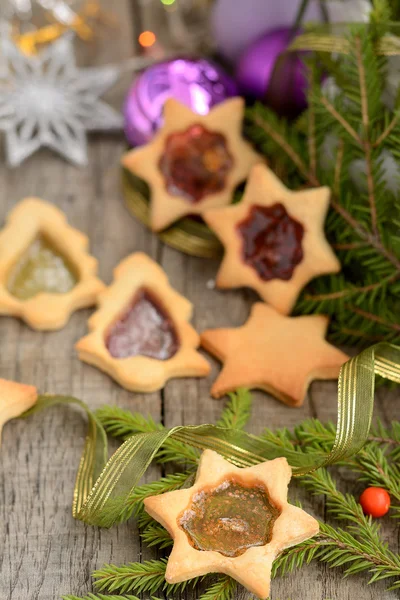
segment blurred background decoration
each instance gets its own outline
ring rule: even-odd
[[[4,23],[8,23],[9,28],[17,45],[27,54],[34,54],[43,46],[56,40],[67,31],[72,30],[82,39],[88,41],[94,38],[96,28],[100,25],[118,25],[111,12],[107,14],[100,6],[98,0],[1,0],[0,17]]]

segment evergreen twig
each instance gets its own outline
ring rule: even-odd
[[[229,394],[230,399],[223,411],[220,418],[216,424],[218,426],[231,429],[243,429],[247,423],[251,415],[252,398],[251,395],[247,389],[238,389],[236,393]]]
[[[151,560],[140,563],[131,563],[119,567],[114,565],[104,565],[102,569],[97,570],[92,574],[95,581],[95,586],[99,591],[116,592],[123,594],[133,591],[138,593],[147,592],[152,595],[158,591],[162,591],[169,595],[178,592],[182,593],[186,588],[195,586],[201,578],[197,578],[177,584],[168,584],[165,580],[165,573],[167,562],[165,558],[157,560]]]
[[[199,600],[230,600],[233,598],[237,588],[237,583],[233,579],[228,576],[222,576],[218,581],[209,587],[205,593],[200,596]]]
[[[248,109],[248,134],[273,167],[282,174],[291,188],[328,185],[332,189],[331,208],[327,221],[327,234],[341,261],[343,269],[341,274],[317,279],[305,290],[296,307],[296,313],[324,313],[332,316],[331,333],[336,341],[342,343],[363,343],[370,340],[400,341],[400,328],[397,317],[400,305],[400,241],[398,235],[399,223],[395,216],[400,210],[400,193],[391,191],[386,182],[387,175],[383,163],[383,153],[390,153],[395,159],[399,159],[400,119],[397,111],[390,111],[383,105],[382,96],[386,73],[386,61],[377,51],[380,38],[390,27],[383,16],[389,13],[384,1],[379,9],[375,5],[373,26],[355,26],[348,38],[348,54],[322,61],[338,84],[337,92],[332,96],[322,91],[319,77],[311,78],[308,113],[293,125],[280,119],[265,106],[257,105]],[[355,159],[363,161],[365,168],[365,177],[356,182],[352,176],[350,167]],[[329,164],[326,159],[327,131],[333,139],[335,160]],[[322,52],[307,60],[315,70]]]
[[[90,593],[90,594],[80,597],[73,595],[62,596],[62,600],[141,600],[137,596],[127,595],[122,596],[120,595],[112,595],[96,594]],[[153,597],[152,600],[158,600],[157,598]]]

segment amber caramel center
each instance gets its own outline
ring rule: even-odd
[[[213,489],[204,489],[193,496],[190,505],[179,518],[179,525],[185,531],[190,543],[195,549],[203,551],[216,551],[225,556],[234,557],[242,555],[247,549],[257,546],[262,546],[270,542],[274,524],[280,513],[279,509],[271,502],[267,490],[263,484],[256,482],[251,485],[247,485],[234,478],[230,478]]]
[[[165,361],[175,355],[179,348],[179,340],[172,321],[155,297],[148,290],[142,289],[136,295],[129,309],[111,326],[106,337],[106,346],[111,355],[115,358],[126,358],[140,355]]]
[[[12,268],[8,277],[7,288],[12,295],[21,300],[26,300],[33,297],[42,292],[64,294],[70,291],[78,283],[78,278],[76,270],[68,261],[44,236],[40,235],[33,242]]]
[[[221,134],[207,129],[199,124],[194,124],[184,131],[171,134],[166,141],[164,150],[159,163],[159,167],[164,177],[167,191],[172,195],[182,197],[192,203],[197,203],[209,195],[222,191],[226,183],[226,177],[233,165],[233,159],[229,151],[226,138]]]
[[[278,203],[271,206],[253,206],[250,210],[249,216],[238,225],[238,230],[243,242],[242,249],[244,262],[255,269],[261,279],[266,281],[274,279],[290,280],[296,267],[303,259],[302,241],[304,234],[304,228],[302,224],[290,216],[282,204]]]

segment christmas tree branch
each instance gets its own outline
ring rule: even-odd
[[[127,595],[113,595],[95,594],[91,593],[85,596],[80,597],[73,595],[62,596],[62,600],[141,600],[137,596]],[[159,600],[153,597],[152,600]]]
[[[174,440],[167,440],[156,456],[156,460],[161,464],[170,463],[184,464],[192,468],[182,473],[177,473],[163,477],[156,481],[136,487],[133,493],[129,496],[121,513],[115,521],[119,523],[123,522],[135,515],[139,518],[139,526],[145,528],[154,523],[143,511],[143,502],[146,497],[165,493],[186,487],[192,483],[194,475],[193,467],[197,466],[200,454],[198,450],[184,443]],[[155,423],[151,417],[146,418],[139,413],[133,413],[115,406],[106,405],[97,411],[96,415],[108,434],[114,437],[126,439],[135,434],[144,432],[161,430],[164,425]],[[238,389],[236,393],[230,394],[230,398],[223,410],[220,418],[217,422],[217,426],[234,429],[243,429],[250,417],[251,411],[251,395],[248,390]],[[160,543],[164,542],[163,538]]]
[[[329,113],[333,116],[336,121],[342,125],[342,126],[357,143],[357,144],[362,145],[362,141],[359,135],[346,119],[340,114],[329,100],[325,96],[321,96],[321,101],[323,105]],[[319,184],[317,179],[314,180],[310,180],[310,184],[318,186]]]
[[[310,79],[309,92],[309,109],[296,123],[290,123],[280,119],[265,106],[257,105],[248,109],[248,135],[268,159],[270,165],[277,168],[292,189],[307,186],[319,187],[327,184],[331,189],[331,207],[326,224],[327,236],[338,254],[343,267],[341,275],[315,279],[303,294],[296,307],[296,313],[323,313],[331,315],[331,332],[338,343],[350,343],[384,339],[397,343],[400,339],[400,330],[397,317],[400,293],[400,247],[396,219],[400,206],[400,194],[393,190],[388,180],[386,163],[388,152],[394,160],[399,157],[400,129],[400,113],[385,108],[382,99],[386,75],[385,59],[376,51],[388,26],[384,20],[369,26],[355,25],[345,41],[347,55],[332,55],[328,61],[323,61],[334,84],[332,88],[321,89],[321,78]],[[317,73],[320,63],[320,53],[313,58],[307,57],[307,62]]]
[[[159,430],[163,430],[163,425],[155,423],[151,417],[145,418],[141,413],[133,413],[115,406],[108,406],[106,405],[97,411],[96,414],[108,435],[125,440],[131,436],[140,433]],[[196,449],[175,440],[167,440],[163,447],[157,455],[156,460],[161,463],[164,463],[173,460],[180,463],[197,465],[199,453]]]
[[[310,173],[312,177],[317,177],[317,153],[316,130],[316,125],[315,108],[314,103],[315,102],[311,101],[309,106],[308,115],[308,150],[310,166]],[[309,76],[309,84],[311,89],[315,86],[316,78],[315,68],[311,66],[308,70]]]
[[[228,576],[222,576],[217,582],[210,586],[210,587],[205,593],[200,596],[199,600],[230,600],[234,598],[235,593],[237,589],[237,583],[233,579]]]
[[[316,178],[312,175],[300,156],[294,149],[290,143],[281,132],[268,121],[263,119],[256,112],[252,118],[254,124],[268,136],[274,140],[279,147],[284,151],[307,181],[311,183],[315,181],[315,186],[319,185]]]
[[[343,140],[339,140],[337,154],[335,169],[333,188],[335,195],[339,195],[340,191],[340,183],[342,171],[343,162],[344,154],[344,144]]]
[[[396,115],[391,121],[384,131],[381,134],[373,144],[373,148],[378,148],[388,137],[391,134],[398,123],[400,118],[400,115]]]
[[[247,389],[238,389],[235,393],[229,394],[230,400],[224,409],[220,418],[216,424],[218,426],[231,429],[243,429],[247,423],[251,415],[252,398],[251,395]]]
[[[395,422],[390,430],[386,429],[380,421],[371,431],[369,441],[359,453],[341,465],[361,475],[360,479],[368,485],[384,487],[390,494],[392,498],[392,508],[396,517],[400,518],[400,471],[396,464],[400,454],[400,425]],[[332,449],[336,435],[334,424],[324,425],[315,420],[309,420],[296,427],[293,434],[284,429],[273,432],[267,429],[263,435],[278,448],[283,447],[289,449],[307,452],[310,448],[321,453],[327,453]],[[345,509],[347,514],[341,514],[340,518],[354,520],[364,527],[368,525],[359,505],[355,502],[353,497],[345,496],[338,491],[334,482],[326,470],[320,469],[314,473],[298,479],[299,483],[327,497],[327,506],[334,514],[336,509]]]
[[[364,62],[360,36],[355,36],[355,51],[358,68],[361,102],[361,107],[362,121],[364,133],[364,138],[361,142],[364,148],[366,165],[368,193],[371,216],[371,224],[373,233],[376,238],[380,239],[378,224],[377,211],[375,201],[375,187],[374,178],[372,172],[371,144],[369,139],[370,133],[370,124],[368,100]]]
[[[197,584],[200,578],[193,579],[188,582],[184,582],[177,584],[167,584],[165,580],[165,572],[167,563],[167,559],[160,559],[158,560],[151,560],[140,563],[131,563],[118,567],[114,565],[106,565],[101,569],[94,572],[95,586],[101,592],[105,591],[113,593],[117,592],[123,594],[133,591],[138,593],[147,592],[152,595],[158,591],[162,591],[169,595],[179,592],[182,593],[188,585],[191,587]]]
[[[378,282],[369,285],[363,286],[354,286],[350,288],[342,289],[336,292],[331,292],[331,293],[312,295],[314,294],[305,293],[305,299],[310,300],[318,301],[327,300],[332,300],[346,297],[354,294],[358,294],[373,291],[383,286],[394,282],[400,279],[400,272],[398,273],[394,273]]]
[[[384,328],[398,332],[400,332],[400,325],[393,323],[389,322],[378,316],[370,312],[368,312],[354,306],[346,305],[346,308],[351,312],[358,315],[362,316],[371,321],[381,324]]]
[[[320,521],[320,532],[318,536],[285,551],[274,562],[272,576],[282,575],[292,572],[295,568],[299,568],[315,559],[327,563],[330,567],[348,566],[345,570],[345,576],[368,571],[371,575],[369,583],[390,578],[396,578],[395,582],[388,589],[400,589],[400,557],[391,552],[386,548],[384,555],[376,554],[375,546],[365,541],[359,541],[354,536],[340,528],[334,528]]]

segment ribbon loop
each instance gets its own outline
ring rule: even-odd
[[[238,430],[226,429],[211,425],[185,426],[134,435],[124,442],[107,462],[107,437],[101,423],[83,402],[74,398],[57,396],[41,396],[36,404],[25,416],[59,403],[76,404],[84,409],[89,419],[89,430],[79,467],[74,491],[73,516],[91,525],[109,527],[115,522],[124,508],[129,497],[159,450],[168,438],[172,438],[198,448],[214,450],[239,467],[246,467],[271,459],[284,456],[292,467],[294,475],[302,475],[352,456],[360,450],[368,438],[373,412],[375,375],[380,375],[400,384],[400,347],[385,343],[380,343],[367,349],[345,363],[340,371],[338,389],[338,413],[336,437],[331,453],[325,455],[277,448],[267,440]]]

